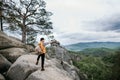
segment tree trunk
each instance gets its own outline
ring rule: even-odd
[[[24,27],[22,30],[22,42],[25,43],[26,43],[26,31]]]
[[[3,26],[2,17],[0,17],[0,30],[3,31]]]
[[[22,31],[22,42],[26,44],[26,29],[25,22],[25,18],[23,18],[23,22]]]
[[[2,7],[0,7],[0,30],[3,31],[3,26],[2,15]]]

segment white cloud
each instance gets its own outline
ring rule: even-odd
[[[120,37],[119,39],[120,33],[113,31],[105,31],[103,30],[105,27],[108,28],[110,27],[105,25],[100,25],[98,21],[103,21],[109,19],[109,17],[111,17],[117,14],[120,14],[120,1],[118,0],[46,0],[47,4],[47,9],[53,12],[55,14],[51,17],[54,24],[54,33],[56,38],[63,44],[68,44],[72,43],[81,42],[90,41],[88,42],[95,41],[120,41]]]

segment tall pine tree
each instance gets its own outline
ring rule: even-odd
[[[22,42],[25,43],[28,41],[28,42],[33,39],[35,39],[32,37],[36,36],[35,34],[39,33],[37,32],[42,33],[49,34],[52,32],[49,30],[53,29],[52,26],[52,22],[50,22],[50,18],[49,17],[53,14],[50,12],[46,11],[46,5],[45,1],[41,0],[19,0],[18,2],[14,2],[14,4],[12,4],[10,9],[8,10],[9,12],[9,17],[8,15],[7,19],[10,25],[8,28],[8,29],[16,31],[21,31],[22,37]]]
[[[8,11],[10,8],[11,4],[12,4],[14,3],[10,0],[0,0],[0,30],[3,31],[4,29],[3,25],[4,26],[3,24],[7,22],[7,17],[6,19],[8,12]]]

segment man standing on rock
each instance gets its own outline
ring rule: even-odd
[[[44,38],[41,38],[40,41],[39,45],[38,43],[40,50],[37,60],[36,65],[38,65],[39,59],[41,56],[41,67],[42,67],[41,71],[42,71],[46,70],[44,69],[44,65],[45,57],[46,49],[45,45],[52,43],[53,42],[46,43],[44,42]]]

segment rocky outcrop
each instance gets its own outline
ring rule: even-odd
[[[34,52],[34,47],[31,45],[26,45],[22,43],[19,39],[9,36],[0,31],[0,54],[1,54],[11,62],[13,63],[19,56],[26,54],[30,52]]]
[[[0,75],[0,80],[5,80],[4,76],[1,74]]]
[[[65,72],[67,71],[62,71],[59,69],[55,67],[56,68],[48,67],[45,72],[42,72],[39,70],[31,74],[26,80],[74,80],[72,78],[67,75],[69,74]]]
[[[11,64],[9,61],[0,54],[0,73],[4,73],[5,72],[10,68]],[[0,80],[1,80],[1,79],[0,78]]]
[[[23,43],[22,43],[20,39],[10,36],[9,36],[4,33],[0,31],[0,50],[3,49],[16,47],[14,48],[24,48],[28,50],[30,52],[34,51],[34,47],[31,45],[26,45]]]
[[[73,67],[72,69],[71,66],[68,66],[69,64],[67,66],[66,68],[68,68],[68,71],[66,71],[60,63],[60,61],[54,58],[49,60],[47,59],[46,58],[45,65],[45,71],[40,71],[41,67],[40,66],[40,62],[39,65],[35,65],[36,60],[37,56],[35,55],[24,55],[20,57],[19,57],[15,63],[11,66],[7,73],[7,77],[12,80],[80,80],[75,71]]]
[[[48,55],[52,58],[56,58],[62,61],[63,61],[67,62],[71,64],[72,62],[71,61],[71,57],[69,55],[68,51],[66,49],[59,45],[55,46],[52,46],[49,48],[48,49]],[[55,43],[53,44],[55,45]]]
[[[61,46],[60,45],[59,41],[58,43],[57,41],[52,44],[50,48],[48,48],[48,54],[46,54],[47,58],[45,62],[45,68],[46,70],[42,72],[41,70],[40,72],[41,67],[40,66],[40,62],[39,65],[35,65],[35,64],[37,57],[36,55],[32,55],[32,53],[34,54],[37,52],[34,52],[34,46],[28,45],[23,44],[19,39],[12,37],[7,36],[7,35],[0,31],[0,73],[4,73],[5,77],[9,78],[5,80],[80,80],[78,73],[77,67],[76,69],[72,64],[71,57],[69,56],[69,52],[64,48]],[[0,80],[4,79],[4,78],[1,74],[0,76]],[[61,62],[61,61],[63,61],[62,65]],[[11,63],[13,63],[12,65],[11,67]],[[6,72],[7,70],[7,74],[6,76]],[[29,55],[26,55],[27,54]]]
[[[51,46],[57,46],[55,47],[60,46],[60,42],[56,40],[52,40]]]
[[[72,75],[74,79],[75,80],[79,80],[78,72],[79,70],[75,67],[72,65],[70,65],[66,62],[64,62],[62,66],[63,66],[63,69],[67,71],[69,73],[71,74],[69,75]]]
[[[25,49],[26,49],[30,52],[34,52],[35,50],[35,46],[29,45],[25,45]]]
[[[22,42],[18,40],[8,36],[2,32],[0,30],[0,49],[2,49],[14,47],[24,47],[25,46]]]
[[[16,59],[20,56],[28,53],[28,51],[26,49],[22,48],[10,48],[6,49],[0,50],[0,54],[1,54],[5,57],[11,62],[14,63],[12,62],[16,61]]]

